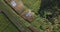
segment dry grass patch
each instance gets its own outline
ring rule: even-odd
[[[29,26],[28,28],[33,32],[40,32],[40,30],[35,28],[34,26]]]
[[[24,6],[21,0],[4,0],[14,9],[15,9],[16,12],[20,14],[21,13],[24,11]]]
[[[33,11],[32,13],[30,9],[26,9],[26,11],[24,11],[21,15],[24,19],[29,21],[30,23],[33,19],[34,20],[35,17]]]

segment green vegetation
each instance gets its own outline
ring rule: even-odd
[[[0,0],[0,10],[1,8],[3,13],[0,13],[0,31],[5,32],[19,32],[18,29],[19,29],[24,32],[25,32],[26,29],[26,31],[27,32],[30,30],[27,29],[26,28],[32,25],[39,30],[41,31],[39,32],[60,32],[60,1],[59,3],[60,0],[22,0],[23,4],[24,2],[25,7],[28,7],[26,8],[33,10],[31,11],[35,13],[34,17],[35,15],[35,19],[30,23],[24,19],[13,10],[12,10],[10,6],[9,6],[2,0]],[[13,21],[15,22],[13,23],[20,23],[16,26],[20,28],[17,28],[10,22]],[[2,14],[4,13],[9,19],[9,20]],[[10,19],[11,21],[9,21]],[[7,10],[7,8],[8,8],[8,9]],[[17,24],[15,24],[15,25],[16,25]],[[11,30],[11,28],[12,28],[12,29]],[[28,30],[28,31],[27,31],[27,30]]]
[[[60,0],[53,0],[51,1],[51,0],[41,0],[41,6],[40,6],[40,10],[39,13],[40,13],[40,15],[42,18],[45,18],[46,20],[45,23],[43,22],[43,24],[42,24],[43,26],[41,26],[45,28],[50,26],[50,28],[47,28],[50,29],[49,31],[51,31],[51,32],[60,32],[59,30],[60,30],[59,25],[58,23],[60,23],[60,20],[58,20],[59,17],[58,16],[60,15],[60,10],[59,10],[60,8],[59,8],[60,6],[59,6],[60,4],[59,4],[60,2],[59,2]],[[45,26],[47,26],[45,27]],[[45,24],[46,23],[46,24]],[[43,24],[44,24],[44,25]],[[44,29],[43,30],[44,30]],[[46,29],[45,30],[46,30]]]
[[[38,13],[38,10],[40,6],[41,1],[40,3],[41,0],[22,0],[25,6],[33,11],[33,12]]]
[[[0,12],[0,32],[18,32],[17,28],[8,20],[2,12]],[[11,28],[10,29],[10,27],[11,27]]]
[[[0,7],[2,11],[13,23],[18,23],[14,25],[17,25],[17,27],[19,27],[18,29],[20,29],[20,31],[26,31],[27,28],[25,27],[25,24],[22,22],[22,20],[19,15],[16,14],[3,0],[0,0],[0,3],[1,4]],[[24,29],[24,26],[26,29]],[[9,8],[7,9],[7,8]],[[2,9],[3,9],[3,10]],[[14,22],[13,21],[14,21]],[[17,25],[18,24],[18,25]]]

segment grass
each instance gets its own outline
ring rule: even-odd
[[[10,23],[10,21],[4,15],[3,13],[0,12],[0,32],[5,32],[4,30],[6,30],[8,28],[9,30],[7,30],[6,32],[9,31],[9,32],[15,32],[15,31],[18,32],[17,28],[16,27],[14,27],[14,25],[12,25],[12,23]],[[9,25],[11,28],[9,28]],[[12,28],[12,29],[11,29]],[[13,29],[13,30],[12,30]]]
[[[1,32],[20,32],[16,29],[15,28],[17,27],[13,27],[15,26],[10,23],[7,27],[8,28],[4,28],[6,29]]]
[[[9,6],[4,3],[1,3],[1,5],[2,7],[1,7],[4,11],[3,11],[9,18],[11,21],[14,21],[21,24],[24,26],[25,25],[27,27],[30,26],[30,23],[27,22],[25,21],[18,15]],[[39,1],[36,0],[37,2],[36,3],[34,2],[34,3],[30,3],[31,4],[31,6],[29,4],[30,1],[29,2],[27,2],[28,4],[25,4],[30,6],[25,6],[31,9],[32,11],[37,12],[38,9],[36,9],[38,5],[39,6]],[[36,21],[36,22],[35,21],[31,23],[32,25],[35,25],[36,27],[39,28],[39,24],[38,23],[35,23],[38,22]],[[8,10],[7,8],[9,8]],[[32,0],[31,1],[32,2]],[[24,0],[25,1],[25,0]],[[27,0],[26,1],[27,1]],[[34,3],[35,3],[35,4]],[[38,3],[38,4],[37,4]],[[37,5],[36,4],[37,4]],[[35,6],[36,5],[36,6]],[[5,6],[6,6],[6,7]],[[39,8],[39,7],[38,7]],[[36,24],[36,25],[35,24]],[[21,28],[20,29],[21,29]]]
[[[0,0],[0,9],[2,9],[2,12],[4,12],[8,18],[12,21],[13,21],[13,23],[17,23],[18,25],[18,27],[17,25],[18,29],[7,19],[4,15],[4,14],[0,12],[0,32],[20,32],[17,30],[19,29],[24,32],[27,31],[26,28],[32,25],[38,29],[41,31],[39,32],[46,32],[48,28],[50,30],[48,31],[58,32],[56,31],[60,32],[60,28],[59,30],[60,26],[60,16],[56,17],[56,20],[54,17],[55,20],[53,25],[48,21],[46,21],[46,19],[39,16],[40,15],[35,15],[35,19],[30,23],[26,21],[21,17],[17,14],[16,13],[15,11],[10,8],[10,6],[9,6],[2,0]],[[39,3],[40,5],[40,0],[22,0],[26,8],[27,9],[31,9],[34,13],[38,13],[38,11],[40,6]],[[47,14],[45,11],[45,16]],[[47,12],[50,14],[52,13]],[[19,23],[20,24],[18,24],[18,23]],[[17,24],[15,24],[15,25],[16,25]]]
[[[38,12],[40,5],[41,0],[22,0],[25,6],[32,10],[33,12],[38,13]]]
[[[20,29],[20,31],[26,31],[27,28],[25,27],[25,25],[19,15],[18,15],[3,0],[0,0],[0,8],[3,9],[3,11],[7,17],[9,18],[14,24],[17,25],[17,28]],[[7,9],[8,8],[8,9]],[[17,24],[18,24],[18,25]]]

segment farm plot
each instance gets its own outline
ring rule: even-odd
[[[7,6],[9,6],[14,10],[16,11],[14,12],[18,12],[16,13],[20,14],[25,11],[23,10],[25,9],[22,1],[18,0],[12,0],[8,1],[10,0],[5,0],[5,3],[9,5]]]
[[[18,6],[18,4],[24,4],[21,1],[18,0],[14,0],[15,2],[17,2],[17,6],[16,7],[12,7],[15,9],[17,7],[17,10],[16,11],[18,11],[21,8],[17,7]],[[28,22],[24,20],[20,17],[21,20],[25,21],[23,22],[24,24],[28,24],[28,25],[24,25],[27,26],[27,27],[30,26],[30,24],[28,24]],[[11,3],[10,3],[12,0],[10,2],[6,0],[7,3],[11,5]],[[19,14],[22,14],[22,13],[19,13]],[[21,12],[22,10],[20,10]],[[21,2],[21,3],[20,3]],[[20,6],[20,5],[19,5]],[[24,7],[23,8],[24,8]],[[19,8],[19,9],[18,8]],[[20,16],[20,15],[19,16]]]
[[[0,12],[0,32],[5,32],[4,30],[6,30],[7,28],[8,27],[9,30],[8,30],[9,32],[15,32],[16,31],[17,32],[18,31],[16,27],[14,27],[14,25],[12,25],[12,23],[5,17],[5,15],[3,15],[3,13]],[[10,28],[10,27],[12,27]],[[11,28],[13,28],[11,29]],[[13,29],[13,30],[12,30]],[[6,32],[7,32],[7,31]]]
[[[3,11],[10,20],[16,25],[18,29],[24,32],[26,31],[25,27],[26,28],[25,26],[27,26],[27,27],[30,26],[30,22],[29,24],[26,20],[26,23],[25,20],[24,20],[18,15],[6,4],[4,4],[6,3],[1,0],[0,3],[2,4],[0,6],[3,10]],[[40,5],[39,1],[41,0],[33,0],[35,1],[31,0],[29,1],[27,0],[22,0],[24,3],[26,7],[27,7],[36,13],[37,13],[38,7],[39,9],[39,3]],[[11,32],[12,32],[11,28],[14,30],[12,31],[16,30],[12,27],[11,26],[13,25],[9,26],[6,28],[7,29],[2,32],[8,32],[6,31],[10,32],[11,29]],[[39,24],[38,26],[39,23],[36,23],[36,21],[32,22],[31,24],[35,26],[37,26],[37,28],[39,28]],[[1,3],[2,1],[4,3]],[[28,1],[26,2],[23,1]],[[30,1],[31,1],[31,2],[30,3]],[[37,1],[37,2],[36,3],[36,1]],[[33,3],[32,4],[32,2],[33,2]],[[38,4],[37,5],[37,3],[38,3]],[[35,7],[35,5],[36,5],[36,6]],[[7,10],[7,8],[8,8],[8,9]],[[9,23],[9,25],[10,25],[10,24]],[[29,25],[27,25],[27,24],[28,24]],[[36,24],[37,25],[35,25],[35,24]]]
[[[13,26],[15,25],[10,24],[5,28],[6,29],[1,32],[19,32],[17,28],[16,30],[16,27]]]
[[[10,19],[12,23],[14,23],[17,28],[21,31],[24,32],[29,30],[25,30],[27,29],[24,24],[23,22],[25,22],[21,20],[20,16],[15,13],[15,11],[14,11],[2,0],[0,2],[1,3],[0,7],[3,9],[3,13]],[[7,10],[7,8],[8,8],[8,9]]]

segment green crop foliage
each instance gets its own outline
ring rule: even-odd
[[[33,11],[33,12],[38,13],[39,8],[40,6],[41,0],[22,0],[25,6]]]
[[[25,9],[31,9],[31,11],[35,13],[34,17],[35,16],[35,19],[30,23],[28,21],[21,17],[21,15],[18,15],[10,6],[8,6],[9,5],[4,2],[4,0],[0,0],[0,8],[2,12],[0,12],[0,30],[1,32],[20,32],[18,30],[19,29],[24,32],[26,31],[26,32],[29,32],[29,30],[25,28],[29,27],[29,26],[34,26],[36,28],[41,31],[40,32],[47,32],[47,30],[49,30],[49,32],[60,32],[60,5],[59,4],[60,2],[59,2],[60,0],[52,0],[52,1],[51,0],[21,0],[23,3],[24,4],[24,7]],[[19,23],[17,27],[13,25],[13,23]],[[6,18],[6,16],[7,16],[9,19]],[[11,21],[14,21],[12,24]],[[39,14],[39,12],[42,12]],[[19,27],[18,29],[17,27]],[[40,11],[38,12],[38,11]],[[5,13],[3,14],[3,13]],[[41,15],[41,14],[43,14]],[[7,15],[5,16],[5,15]],[[41,17],[41,16],[43,16]],[[11,20],[9,21],[9,20]],[[51,1],[51,2],[50,1]],[[3,12],[3,13],[2,12]],[[4,15],[5,14],[5,15]],[[16,25],[16,24],[15,24]],[[27,30],[28,30],[28,31]]]
[[[7,30],[6,32],[8,31],[8,32],[18,32],[18,31],[16,27],[14,27],[14,25],[5,16],[2,12],[0,12],[0,32],[5,32],[5,30]],[[8,27],[8,30],[7,30]],[[11,26],[9,27],[9,26]],[[10,28],[11,27],[11,28]]]

